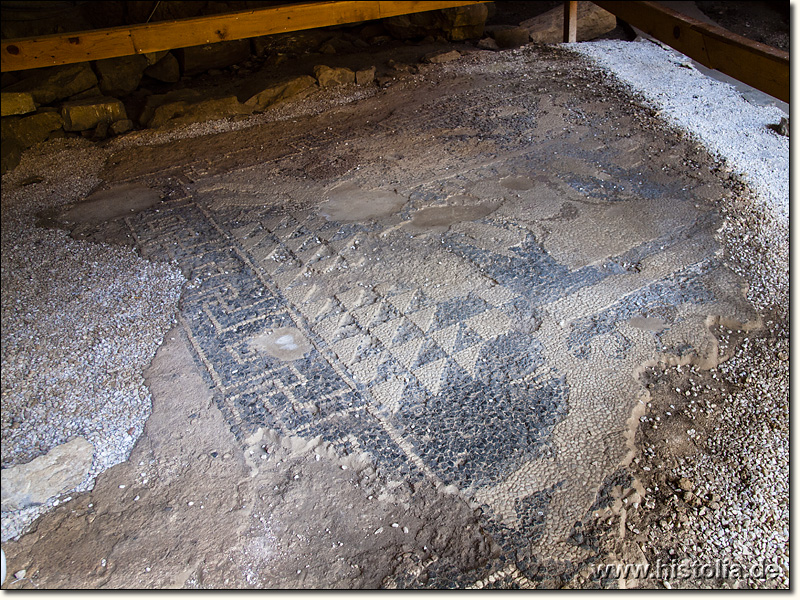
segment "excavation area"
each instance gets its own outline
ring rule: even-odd
[[[100,144],[81,139],[56,140],[29,150],[3,180],[3,544],[9,574],[2,588],[541,588],[788,587],[788,290],[788,230],[769,229],[756,193],[697,137],[682,130],[611,74],[566,46],[529,45],[496,53],[456,44],[447,61],[418,60],[436,48],[406,47],[408,69],[382,85],[317,88],[260,114],[130,133]],[[48,499],[6,504],[7,473],[57,448],[66,452],[55,464],[83,463],[83,483]],[[717,559],[750,565],[763,560],[763,574],[635,577],[599,571],[602,564],[699,564]],[[401,58],[387,52],[362,55],[370,64]]]

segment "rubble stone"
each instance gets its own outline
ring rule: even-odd
[[[484,3],[468,6],[409,14],[383,19],[382,23],[388,32],[397,39],[405,40],[430,36],[442,35],[451,41],[460,41],[479,38],[483,35],[483,31],[488,13],[488,9]]]
[[[244,39],[196,46],[178,49],[174,51],[184,75],[195,75],[213,69],[221,69],[245,60],[250,57],[250,40]]]
[[[36,107],[32,95],[28,92],[23,92],[9,93],[3,92],[0,99],[0,113],[3,117],[7,116],[25,114],[36,111]]]
[[[144,70],[144,74],[159,81],[170,83],[176,83],[180,78],[180,67],[177,58],[171,53],[166,53],[159,61],[149,66]]]
[[[112,124],[109,130],[112,135],[118,135],[130,131],[133,127],[133,121],[129,119],[125,119],[116,122]]]
[[[253,110],[260,111],[277,102],[297,95],[317,83],[314,78],[310,76],[301,76],[282,81],[268,86],[254,94],[244,101],[244,104],[252,108]]]
[[[28,463],[2,470],[2,511],[13,511],[45,503],[49,498],[68,491],[81,483],[91,467],[94,451],[93,445],[80,436],[68,442],[56,447],[46,454],[35,459]]]
[[[357,85],[367,85],[371,84],[375,79],[376,69],[373,65],[373,67],[356,71],[355,77]]]
[[[494,32],[494,38],[500,48],[505,49],[516,48],[527,44],[530,40],[530,35],[527,29],[520,27],[502,28]]]
[[[53,67],[37,70],[30,76],[6,88],[3,92],[29,92],[36,103],[40,105],[46,105],[56,101],[68,98],[73,95],[93,87],[99,82],[89,63],[80,63],[72,65]]]
[[[12,141],[19,145],[23,150],[47,139],[51,132],[61,128],[63,124],[62,118],[57,112],[43,111],[35,114],[22,117],[11,117],[2,119],[2,145]]]
[[[94,67],[99,79],[99,87],[103,94],[114,96],[124,96],[132,92],[138,87],[145,69],[148,67],[148,59],[142,55],[132,55],[94,61]]]
[[[240,103],[235,95],[218,98],[205,98],[198,101],[180,100],[169,102],[157,107],[147,125],[152,128],[159,127],[169,124],[174,126],[203,121],[223,118],[238,115],[250,114],[254,109],[250,106]]]
[[[327,87],[347,84],[355,82],[355,72],[347,68],[334,68],[323,65],[318,65],[314,67],[314,73],[316,78],[319,83],[320,87]]]
[[[62,107],[61,112],[64,122],[64,131],[82,131],[96,128],[100,122],[111,124],[117,121],[127,119],[125,107],[120,100],[110,97],[102,97],[94,99],[90,99],[66,102]]]
[[[461,55],[457,50],[453,50],[449,51],[441,51],[427,54],[423,57],[423,61],[436,64],[448,62],[459,59]]]

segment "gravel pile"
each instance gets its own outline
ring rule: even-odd
[[[789,382],[789,334],[784,325],[771,321],[767,323],[766,339],[750,338],[738,347],[733,357],[717,368],[723,379],[745,383],[725,400],[719,420],[729,426],[717,428],[705,443],[716,450],[716,455],[702,455],[694,464],[686,464],[685,475],[720,495],[721,507],[712,521],[715,526],[691,549],[701,561],[711,563],[719,557],[729,557],[740,563],[763,560],[768,564],[779,564],[782,569],[781,577],[775,582],[778,586],[789,588]]]
[[[2,351],[2,468],[25,463],[76,436],[83,436],[96,447],[90,473],[74,491],[89,490],[98,474],[126,459],[151,411],[151,398],[141,375],[173,322],[184,278],[173,265],[151,263],[138,257],[132,249],[74,241],[65,232],[34,227],[36,212],[82,200],[99,182],[96,176],[106,153],[84,142],[65,141],[42,147],[40,153],[28,152],[19,167],[2,179]],[[2,541],[20,536],[35,518],[59,502],[58,498],[43,506],[2,513]]]

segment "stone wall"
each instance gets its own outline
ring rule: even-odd
[[[2,74],[2,174],[18,164],[23,151],[38,143],[58,137],[80,136],[98,141],[138,128],[170,126],[211,119],[234,118],[268,109],[272,104],[306,92],[314,87],[346,84],[374,85],[375,67],[358,71],[317,65],[311,74],[270,77],[270,68],[298,56],[317,53],[322,56],[359,51],[396,40],[451,41],[481,37],[488,10],[482,5],[422,13],[424,25],[404,28],[400,17],[342,27],[216,43],[180,49]],[[68,7],[72,3],[54,2],[37,10],[3,7],[3,38],[16,37],[147,22],[153,2],[87,2]],[[263,7],[276,2],[160,2],[149,22]],[[224,84],[215,89],[199,91],[193,78],[219,77]]]

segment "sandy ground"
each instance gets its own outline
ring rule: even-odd
[[[147,340],[160,350],[143,374],[153,409],[128,459],[99,474],[91,491],[78,491],[30,525],[27,534],[3,541],[12,575],[3,588],[490,587],[785,587],[788,581],[788,309],[785,287],[759,285],[787,266],[788,234],[766,200],[701,145],[702,135],[687,136],[573,55],[546,48],[497,53],[466,53],[457,63],[418,69],[387,90],[329,90],[251,119],[133,135],[102,147],[63,141],[27,154],[18,169],[4,177],[4,374],[6,378],[6,327],[19,286],[7,286],[6,245],[42,243],[32,215],[40,214],[72,232],[66,243],[124,254],[126,270],[149,258],[164,281],[165,298],[187,281],[177,312],[165,299]],[[340,321],[328,342],[320,300],[336,297],[353,316],[375,300],[347,294],[361,286],[396,307],[404,291],[425,290],[443,324],[448,317],[441,307],[457,297],[456,314],[499,349],[498,340],[542,340],[542,365],[528,372],[519,357],[538,356],[529,346],[504,365],[506,389],[533,380],[525,392],[534,397],[565,372],[570,402],[537,405],[541,440],[490,447],[479,440],[513,438],[515,422],[501,412],[500,426],[468,409],[430,441],[410,431],[411,424],[437,424],[444,407],[415,418],[407,391],[375,396],[366,414],[380,422],[404,456],[314,426],[324,402],[303,396],[311,416],[293,426],[289,413],[253,413],[233,390],[240,375],[211,354],[202,314],[210,314],[221,339],[229,315],[255,301],[249,276],[235,276],[226,252],[239,252],[265,289],[288,299],[299,315],[226,342],[238,352],[250,347],[278,380],[288,364],[309,380],[315,366],[297,357],[318,352],[359,384],[371,381],[363,360],[344,341],[353,322]],[[598,577],[596,564],[725,560],[744,563],[763,556],[781,570],[778,579]],[[550,270],[575,279],[575,289],[541,305],[511,301]],[[428,407],[461,388],[410,363]],[[527,235],[542,241],[538,270],[517,285],[512,268]],[[491,318],[464,315],[472,291],[497,303]],[[434,444],[460,430],[475,432],[460,455]],[[422,331],[439,332],[423,311],[405,303],[405,313]],[[495,380],[473,364],[473,379],[488,391]],[[597,283],[584,278],[600,265],[614,275]],[[4,533],[31,521],[4,514]],[[326,253],[306,252],[315,235],[326,242]],[[758,263],[769,240],[781,240],[767,262]],[[36,445],[29,445],[3,463],[27,460]],[[109,212],[126,193],[126,215]],[[402,362],[402,343],[385,347]],[[425,336],[446,348],[446,334]],[[14,233],[6,234],[6,214],[13,215]],[[54,275],[35,272],[30,279],[45,282]],[[481,452],[503,460],[478,463]]]

